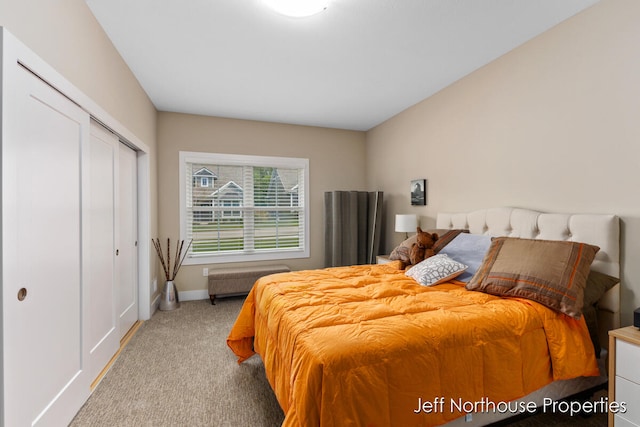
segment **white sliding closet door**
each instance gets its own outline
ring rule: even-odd
[[[118,251],[119,281],[116,288],[120,338],[125,335],[138,319],[137,252],[137,153],[123,144],[119,144],[119,171],[118,202],[119,226],[117,250]]]
[[[82,322],[86,315],[86,294],[83,287],[85,282],[82,253],[84,233],[82,212],[86,210],[86,188],[82,187],[84,155],[88,152],[89,130],[89,117],[87,113],[16,63],[15,77],[5,94],[2,158],[3,178],[2,228],[3,260],[3,336],[4,426],[44,425],[67,425],[89,395],[88,351]]]
[[[91,126],[90,151],[90,177],[89,250],[84,252],[89,264],[89,310],[88,317],[91,380],[95,379],[120,347],[120,336],[116,313],[116,243],[117,211],[116,188],[118,176],[119,138],[99,124],[92,121]]]

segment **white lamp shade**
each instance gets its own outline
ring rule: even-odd
[[[404,232],[406,233],[411,232],[415,232],[417,228],[418,224],[417,215],[413,214],[397,214],[395,217],[395,232]]]

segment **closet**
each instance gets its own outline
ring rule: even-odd
[[[41,425],[55,425],[57,420],[70,419],[88,395],[90,382],[83,324],[87,295],[83,290],[83,283],[87,282],[88,269],[83,268],[82,248],[86,247],[88,234],[83,232],[83,212],[87,212],[81,184],[87,176],[81,166],[87,149],[89,130],[89,115],[21,66],[17,71],[11,99],[3,92],[5,113],[9,118],[3,125],[2,157],[3,163],[3,215],[3,328],[4,426]]]
[[[119,220],[118,225],[118,245],[117,249],[118,271],[118,282],[116,288],[118,322],[121,339],[138,320],[137,264],[137,224],[136,203],[137,199],[136,176],[136,152],[120,142],[118,153],[119,164],[118,209]]]
[[[19,62],[18,52],[27,49],[2,29],[2,106],[1,110],[2,206],[2,261],[1,372],[1,424],[5,426],[42,425],[67,425],[90,394],[90,385],[119,349],[121,336],[138,320],[138,304],[137,153],[122,143],[119,136],[92,119],[92,115],[76,101]],[[124,311],[127,322],[120,322]]]
[[[90,128],[89,167],[89,249],[87,253],[89,265],[89,337],[91,378],[95,379],[119,348],[121,340],[138,320],[137,263],[137,175],[136,152],[120,141],[119,137],[92,119]]]
[[[116,311],[113,309],[116,303],[117,269],[117,237],[116,233],[118,208],[117,203],[118,187],[118,155],[120,143],[118,137],[93,120],[91,123],[89,155],[90,159],[89,176],[90,197],[89,216],[89,281],[91,285],[88,294],[89,316],[90,377],[94,380],[118,349],[120,339]]]

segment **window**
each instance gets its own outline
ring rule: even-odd
[[[187,152],[180,152],[180,164],[181,238],[193,242],[184,264],[200,264],[222,262],[264,260],[309,257],[308,232],[309,216],[306,196],[308,192],[308,159]],[[203,185],[203,174],[207,174],[208,186]]]

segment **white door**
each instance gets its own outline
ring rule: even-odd
[[[83,290],[82,235],[83,191],[83,159],[89,140],[89,115],[29,72],[15,64],[19,68],[11,85],[5,93],[2,164],[3,258],[3,370],[4,426],[46,425],[66,425],[73,417],[89,395],[88,352],[84,343],[82,322],[85,316],[86,294]]]
[[[89,282],[88,287],[89,305],[88,320],[91,380],[95,380],[120,347],[120,336],[116,313],[116,223],[117,219],[116,190],[118,173],[119,141],[118,137],[97,123],[92,121],[90,133],[90,174],[89,249],[84,251],[89,267]]]
[[[119,168],[118,203],[119,227],[117,249],[118,273],[119,281],[116,287],[120,337],[121,338],[125,335],[138,319],[137,253],[137,157],[136,152],[123,144],[119,144]]]

